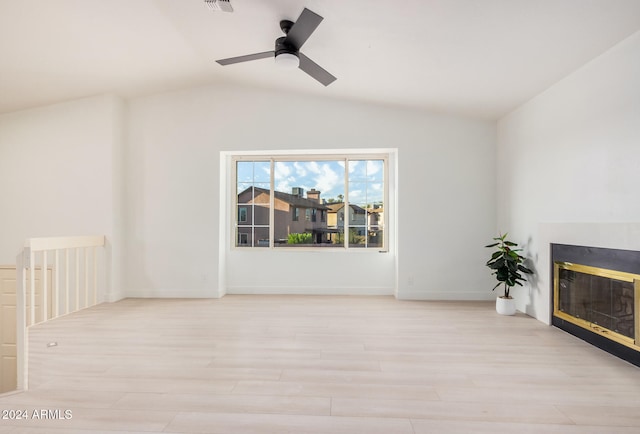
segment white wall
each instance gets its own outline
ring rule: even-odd
[[[395,289],[399,298],[446,299],[484,299],[492,296],[484,246],[500,229],[525,246],[538,272],[532,287],[517,291],[519,308],[548,323],[548,246],[550,238],[579,240],[606,248],[601,239],[635,235],[640,209],[637,192],[640,176],[640,34],[634,35],[498,122],[497,139],[494,123],[417,111],[223,85],[205,87],[135,99],[126,103],[112,96],[97,97],[0,116],[0,195],[3,201],[0,224],[0,263],[12,263],[25,237],[76,234],[106,234],[113,244],[113,298],[123,295],[164,296],[219,296],[228,288],[267,293],[278,287],[292,287],[298,280],[295,275],[284,280],[281,273],[291,258],[261,257],[269,271],[258,279],[244,274],[246,258],[254,259],[256,251],[234,255],[225,251],[220,235],[220,152],[238,150],[369,148],[398,148],[397,244],[393,254],[353,255],[337,269],[344,282],[337,290],[353,293],[386,293]],[[323,270],[333,270],[337,260],[314,252],[294,260],[314,262]],[[366,279],[354,281],[349,272],[369,272]],[[25,177],[28,168],[35,176]]]
[[[129,103],[127,165],[127,282],[130,296],[219,296],[226,291],[262,293],[276,292],[391,293],[396,289],[400,298],[484,299],[491,296],[483,246],[495,233],[495,124],[434,114],[255,89],[217,85],[134,99]],[[220,238],[220,152],[238,150],[337,149],[342,148],[398,148],[398,172],[397,247],[387,254],[343,254],[316,252],[229,252],[223,247],[227,241]],[[309,268],[315,269],[316,278],[309,280]]]
[[[91,235],[107,235],[109,242],[107,255],[111,269],[112,282],[106,282],[105,297],[117,300],[121,286],[122,253],[120,249],[123,225],[122,192],[122,161],[124,106],[122,101],[112,96],[100,96],[35,109],[0,115],[0,197],[2,201],[0,216],[0,263],[13,264],[26,238],[46,236]]]
[[[503,231],[509,231],[515,241],[525,244],[527,251],[532,257],[538,274],[533,287],[515,291],[519,309],[549,323],[549,242],[579,241],[587,245],[616,248],[628,248],[635,241],[619,242],[620,237],[637,234],[637,224],[640,220],[640,203],[638,189],[640,185],[640,33],[636,33],[498,122],[498,227]]]
[[[391,224],[386,228],[389,239],[389,247],[384,253],[376,249],[360,249],[348,251],[340,248],[316,250],[292,249],[280,248],[272,250],[258,249],[232,248],[234,241],[231,231],[233,224],[232,214],[228,211],[221,214],[220,223],[221,255],[225,258],[225,281],[220,287],[222,293],[234,293],[238,294],[265,293],[280,294],[284,293],[305,294],[345,294],[390,295],[395,293],[396,260],[397,256],[397,239],[395,227],[396,216],[391,216]],[[232,210],[235,205],[235,194],[229,187],[236,183],[232,178],[231,159],[233,152],[223,152],[221,170],[220,196],[225,204],[221,209]],[[388,155],[389,200],[385,202],[389,209],[394,209],[397,202],[397,154],[395,149],[386,149],[374,148],[370,152],[383,152]],[[315,149],[312,154],[362,153],[370,150],[342,149]],[[281,152],[270,150],[267,155],[279,154]],[[251,264],[249,270],[246,264]]]

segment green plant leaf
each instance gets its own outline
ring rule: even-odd
[[[518,265],[518,269],[523,272],[527,274],[534,274],[533,270],[530,269],[522,265]]]
[[[520,256],[514,251],[509,251],[508,253],[509,257],[514,259],[515,260],[519,260],[520,258]]]
[[[499,252],[494,252],[491,257],[491,260],[493,260],[501,256],[502,254],[502,252],[498,251]]]
[[[526,267],[520,264],[526,259],[518,253],[524,250],[518,247],[517,243],[507,240],[507,233],[492,239],[498,242],[484,246],[497,249],[491,255],[490,259],[486,262],[486,266],[492,270],[492,275],[496,277],[497,283],[492,289],[492,291],[499,286],[504,285],[505,296],[508,296],[510,288],[516,285],[523,286],[524,278],[521,272],[527,274],[533,274],[533,271]]]

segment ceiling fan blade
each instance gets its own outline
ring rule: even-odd
[[[247,55],[224,59],[216,60],[216,62],[223,66],[231,64],[239,63],[248,61],[257,60],[270,57],[274,57],[275,53],[274,51],[269,51]]]
[[[310,76],[318,81],[325,86],[327,86],[337,79],[324,69],[318,65],[302,53],[299,53],[299,57],[300,61],[299,68]]]
[[[286,36],[285,43],[289,44],[299,50],[309,37],[315,30],[323,19],[324,18],[306,8],[305,8],[298,19],[291,28]]]

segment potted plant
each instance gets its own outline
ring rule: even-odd
[[[490,248],[495,248],[495,250],[486,264],[489,268],[493,270],[492,275],[495,275],[498,282],[491,290],[494,290],[501,285],[504,285],[504,294],[496,299],[496,309],[498,313],[505,315],[514,315],[516,310],[515,307],[515,301],[510,295],[510,290],[513,286],[518,285],[522,286],[521,282],[525,280],[522,273],[527,274],[533,274],[533,271],[523,265],[525,258],[518,253],[523,250],[517,248],[517,244],[506,239],[507,234],[492,239],[497,242],[484,246]]]

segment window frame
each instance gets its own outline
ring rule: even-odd
[[[391,219],[392,214],[390,204],[390,160],[395,158],[392,154],[394,150],[385,149],[358,153],[342,152],[338,151],[334,153],[310,153],[302,151],[273,151],[264,153],[250,152],[237,152],[229,153],[231,169],[229,173],[231,182],[231,206],[234,214],[231,223],[230,232],[231,248],[246,251],[323,251],[332,252],[339,251],[362,252],[375,252],[386,253],[390,251]],[[369,160],[378,160],[383,162],[383,207],[385,216],[383,225],[375,225],[383,229],[383,246],[374,247],[350,246],[347,236],[343,245],[334,247],[322,247],[311,245],[303,247],[287,248],[277,247],[274,237],[275,184],[274,167],[276,162],[285,161],[293,162],[310,161],[344,161],[345,168],[344,179],[345,192],[343,201],[345,210],[349,210],[349,173],[347,169],[350,161],[366,161]],[[270,166],[269,231],[269,246],[247,245],[238,246],[235,241],[238,227],[238,204],[237,199],[238,191],[237,162],[269,162]],[[355,229],[361,229],[362,225],[352,226],[348,219],[344,219],[344,233],[346,234]],[[365,217],[366,230],[369,230],[369,219]],[[326,212],[320,212],[326,216],[322,221],[327,222]],[[300,208],[294,207],[294,219],[296,208],[300,214]]]

